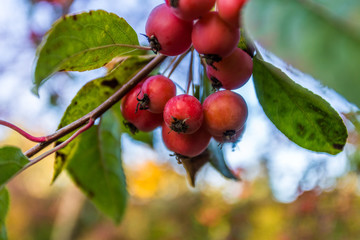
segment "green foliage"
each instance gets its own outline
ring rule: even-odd
[[[101,119],[100,125],[91,128],[79,136],[75,146],[70,151],[67,168],[69,174],[76,184],[102,212],[118,223],[122,219],[126,204],[127,196],[125,176],[122,168],[121,151],[121,137],[120,126],[117,124],[112,111],[108,111]]]
[[[210,143],[208,148],[210,155],[209,160],[212,166],[225,177],[230,179],[239,180],[229,168],[226,163],[224,157],[222,150],[218,145],[218,143],[214,140],[212,139]]]
[[[360,100],[358,92],[360,87],[358,63],[360,62],[360,1],[356,0],[346,0],[342,1],[334,0],[325,1],[315,0],[307,0],[303,1],[293,0],[251,0],[245,9],[244,18],[245,28],[251,37],[260,42],[263,46],[299,69],[312,75],[326,85],[332,88],[352,102],[360,106]]]
[[[122,47],[121,44],[138,45],[137,34],[126,21],[114,14],[99,10],[72,15],[68,15],[56,21],[45,37],[37,52],[37,59],[34,82],[36,86],[35,89],[36,93],[41,84],[54,73],[58,71],[82,71],[94,69],[101,67],[115,57],[122,55],[130,55],[134,48]]]
[[[67,108],[63,116],[59,125],[59,129],[69,124],[90,112],[96,108],[131,78],[134,74],[148,63],[152,58],[152,56],[134,56],[126,58],[104,77],[99,78],[89,82],[82,87]],[[67,162],[68,153],[73,146],[76,139],[66,147],[57,152],[57,155],[55,164],[54,181],[63,169]],[[64,141],[65,137],[61,140]]]
[[[200,80],[201,78],[199,87],[200,89],[195,93],[196,95],[194,96],[198,97],[200,102],[203,103],[204,101],[210,94],[214,92],[214,90],[211,84],[211,82],[206,73],[206,69],[204,65],[202,65],[202,66],[199,70]]]
[[[347,136],[347,130],[340,116],[324,99],[295,83],[279,69],[270,64],[259,59],[258,54],[254,59],[254,71],[253,75],[256,92],[259,101],[262,106],[265,113],[278,129],[286,135],[291,140],[302,147],[314,151],[335,154],[339,153],[343,148],[346,142]]]
[[[5,221],[9,206],[9,194],[6,188],[2,187],[0,189],[0,240],[6,240],[7,238],[7,234],[5,225]]]
[[[0,148],[0,190],[4,184],[10,179],[19,171],[29,162],[28,157],[24,156],[20,149],[15,147],[10,146],[7,146]]]

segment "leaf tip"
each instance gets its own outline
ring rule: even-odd
[[[35,85],[31,90],[31,91],[35,96],[40,97],[39,95],[39,91],[37,90],[39,90],[39,86],[37,85]]]

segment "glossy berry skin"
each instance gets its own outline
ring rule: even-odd
[[[162,125],[163,119],[161,112],[160,114],[152,113],[148,111],[142,111],[140,110],[136,111],[137,105],[138,103],[137,96],[141,89],[142,84],[139,84],[133,88],[127,95],[125,95],[121,102],[121,111],[125,120],[134,125],[137,129],[141,131],[148,132],[153,130],[157,127]]]
[[[179,95],[172,98],[166,103],[163,114],[164,118],[164,122],[166,123],[169,128],[178,133],[182,133],[189,134],[196,132],[201,126],[203,121],[203,109],[201,104],[198,99],[190,95],[184,94],[183,95]]]
[[[142,86],[140,94],[139,93],[138,98],[140,105],[140,110],[146,109],[151,112],[156,113],[162,113],[167,102],[170,99],[176,95],[176,87],[172,80],[164,76],[160,75],[156,75],[150,77],[145,80]]]
[[[217,89],[222,88],[229,90],[236,89],[244,85],[248,81],[252,74],[253,70],[253,62],[251,57],[244,51],[238,48],[236,48],[230,55],[224,58],[219,62],[214,62],[213,66],[207,65],[206,70],[208,78],[212,81],[213,87]]]
[[[220,17],[230,24],[236,27],[240,27],[240,13],[244,5],[247,1],[248,0],[217,0],[217,6]]]
[[[167,6],[171,7],[173,14],[180,18],[185,20],[190,21],[197,19],[211,10],[215,3],[215,0],[166,0],[166,2]]]
[[[164,123],[162,126],[162,135],[165,146],[171,151],[173,151],[178,154],[189,157],[194,157],[202,153],[207,147],[211,139],[211,135],[206,131],[204,127],[202,127],[196,132],[191,134],[187,134],[177,133],[173,131]]]
[[[208,96],[205,100],[203,104],[204,116],[204,123],[209,133],[213,136],[231,136],[241,129],[244,125],[247,119],[248,111],[246,103],[244,99],[238,94],[228,90],[222,90],[214,93]]]
[[[150,14],[147,20],[145,28],[146,34],[149,40],[151,46],[155,52],[159,51],[161,53],[165,55],[172,56],[178,55],[186,51],[190,47],[191,43],[191,35],[193,23],[189,21],[185,21],[173,15],[171,9],[165,4],[161,4],[154,8]]]
[[[194,47],[198,53],[208,55],[217,55],[221,57],[225,57],[229,55],[236,47],[240,37],[239,29],[232,26],[228,24],[223,20],[220,17],[217,12],[209,12],[200,19],[195,23],[192,32],[192,42]]]

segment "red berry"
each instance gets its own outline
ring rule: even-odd
[[[195,132],[199,129],[202,124],[203,120],[203,109],[201,104],[198,99],[190,95],[185,94],[179,95],[172,98],[166,103],[163,114],[165,122],[169,128],[178,133],[183,133],[190,134]]]
[[[124,119],[130,123],[138,129],[138,130],[146,132],[151,131],[162,124],[163,119],[162,114],[158,114],[152,113],[148,111],[136,111],[138,102],[137,97],[141,89],[142,83],[140,83],[131,90],[128,94],[123,97],[121,104],[121,109]]]
[[[212,136],[232,136],[243,127],[246,121],[248,112],[246,103],[244,99],[238,94],[228,90],[216,92],[208,96],[205,100],[203,104],[204,116],[204,123],[207,129]]]
[[[166,0],[166,3],[171,9],[176,16],[182,19],[190,21],[196,19],[197,19],[211,10],[215,3],[215,0]]]
[[[244,51],[238,48],[236,48],[230,55],[224,58],[219,62],[215,62],[211,65],[207,65],[206,69],[208,78],[212,81],[213,87],[217,89],[222,88],[229,90],[236,89],[244,85],[248,81],[252,74],[253,69],[253,65],[252,58]]]
[[[246,2],[248,0],[217,0],[217,6],[220,17],[223,19],[227,22],[235,26],[235,27],[239,27],[240,25],[240,13],[243,6]]]
[[[141,91],[138,97],[139,103],[139,109],[146,109],[151,112],[156,113],[162,113],[166,103],[170,99],[176,95],[176,87],[174,83],[168,78],[161,75],[158,75],[149,77],[145,80],[142,86]]]
[[[173,15],[169,7],[166,6],[166,4],[161,4],[154,8],[150,14],[147,20],[145,28],[146,34],[149,40],[151,46],[155,52],[159,52],[166,55],[173,56],[178,55],[186,51],[190,47],[191,43],[191,35],[193,23],[190,21],[185,21]]]
[[[170,150],[187,157],[194,157],[202,153],[207,147],[211,138],[210,134],[206,131],[204,127],[202,127],[196,132],[191,134],[187,134],[177,133],[173,131],[164,123],[162,126],[162,134],[163,140],[167,148]]]
[[[200,19],[195,23],[192,32],[192,42],[195,49],[201,54],[210,55],[214,55],[220,57],[224,57],[230,54],[236,47],[240,37],[239,29],[232,26],[228,24],[223,20],[220,17],[217,12],[209,12]]]

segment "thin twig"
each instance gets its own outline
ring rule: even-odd
[[[47,137],[44,136],[40,137],[36,137],[30,134],[13,124],[3,120],[0,120],[0,125],[6,126],[7,127],[19,133],[20,134],[24,137],[31,141],[36,142],[44,142],[48,140]]]
[[[170,62],[164,70],[162,74],[162,75],[166,75],[165,74],[176,60],[179,56],[176,56],[172,58]]]
[[[167,56],[159,54],[150,62],[143,68],[125,84],[104,102],[92,111],[77,120],[66,126],[60,129],[53,134],[48,136],[47,142],[43,142],[30,149],[24,153],[27,157],[31,157],[53,142],[63,137],[82,126],[88,122],[90,118],[96,119],[109,109],[115,104],[145,77],[155,68],[163,61],[165,60]]]
[[[168,78],[170,78],[172,74],[181,62],[190,51],[191,48],[188,50],[176,59],[175,63],[172,66],[172,68],[167,77]]]
[[[35,164],[46,157],[55,152],[65,147],[72,141],[82,133],[91,127],[94,123],[94,119],[92,118],[90,118],[88,123],[75,132],[72,136],[65,141],[48,151],[37,157],[32,160],[31,161],[25,168],[29,167]]]
[[[91,127],[94,123],[94,119],[90,118],[88,123],[82,127],[77,131],[68,139],[62,143],[50,150],[37,157],[32,160],[27,164],[19,171],[9,179],[6,181],[8,182],[13,178],[15,177],[27,169],[40,161],[51,154],[63,148],[72,141],[79,135]]]

